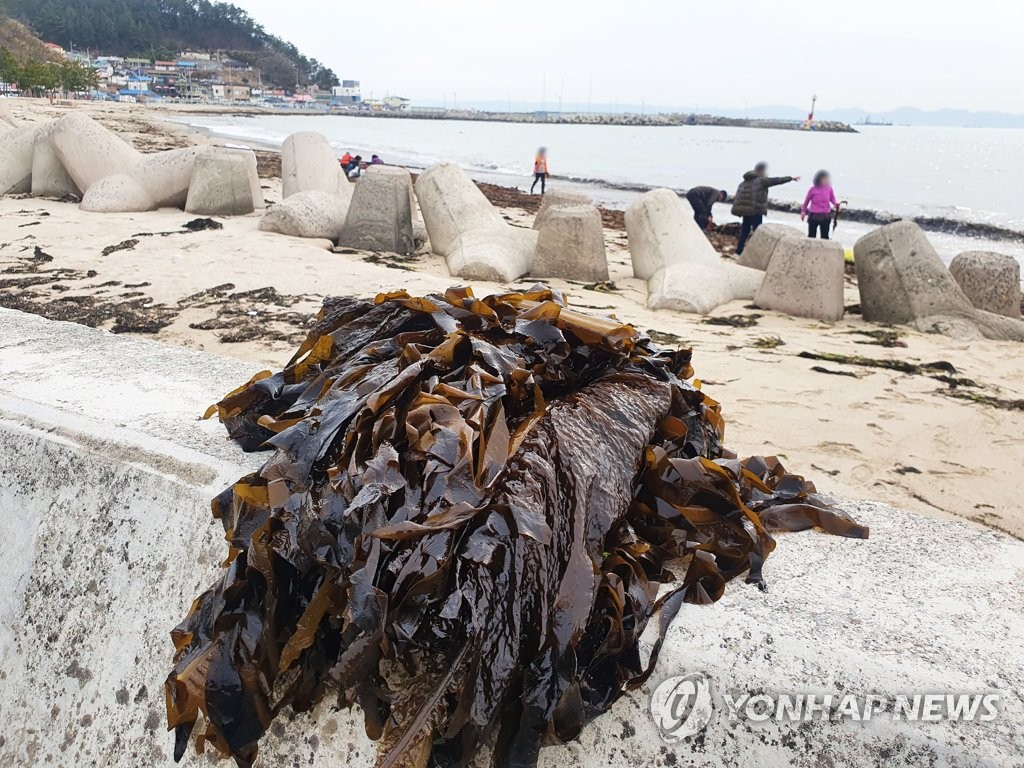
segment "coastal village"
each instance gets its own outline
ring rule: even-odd
[[[50,42],[43,44],[55,58],[69,62],[92,74],[90,87],[73,90],[62,89],[59,95],[63,98],[116,101],[146,105],[191,104],[368,116],[422,119],[453,119],[495,122],[652,126],[725,126],[830,132],[855,132],[854,128],[842,122],[815,119],[813,105],[806,121],[728,117],[691,113],[631,113],[573,112],[546,108],[533,111],[501,111],[414,105],[410,99],[399,95],[364,96],[359,80],[342,80],[327,89],[313,83],[288,87],[265,83],[260,68],[221,52],[183,50],[167,59],[109,55],[63,47]],[[19,96],[18,83],[0,81],[0,95]]]
[[[376,112],[387,111],[408,111],[410,100],[396,96],[363,99],[359,81],[345,80],[327,91],[314,84],[285,88],[264,84],[260,69],[221,52],[180,51],[173,59],[164,60],[148,58],[116,56],[64,48],[54,43],[44,43],[56,57],[78,64],[96,74],[92,89],[60,94],[64,97],[117,101],[143,104],[164,102],[311,109],[341,108]],[[0,94],[19,96],[18,83],[0,83]]]

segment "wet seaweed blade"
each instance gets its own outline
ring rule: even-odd
[[[181,759],[192,733],[244,767],[256,761],[259,739],[284,707],[306,712],[328,694],[343,706],[360,705],[369,737],[379,740],[379,767],[465,766],[493,738],[495,766],[535,766],[541,745],[567,741],[652,673],[667,629],[683,603],[713,603],[737,575],[763,586],[762,567],[776,543],[768,531],[819,528],[833,534],[864,538],[869,531],[817,496],[813,485],[766,458],[738,459],[723,447],[720,405],[692,386],[691,351],[662,349],[625,324],[572,311],[559,293],[538,286],[528,291],[478,299],[466,287],[420,298],[399,291],[368,301],[328,299],[308,337],[283,371],[259,374],[211,408],[245,450],[272,449],[268,462],[213,499],[213,515],[223,522],[229,549],[222,578],[199,597],[174,633],[175,661],[166,683],[168,724],[175,730],[175,759]],[[659,634],[648,660],[641,659],[639,640],[651,618],[657,618]],[[686,569],[677,576],[668,565],[681,559]]]

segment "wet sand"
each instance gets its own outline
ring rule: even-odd
[[[707,394],[723,402],[729,446],[741,454],[779,454],[790,468],[813,478],[821,490],[861,499],[876,499],[925,513],[962,517],[1024,537],[1024,511],[1019,507],[1017,473],[1024,420],[1024,348],[1009,342],[962,342],[905,329],[887,329],[865,323],[852,311],[835,326],[789,317],[736,302],[720,308],[709,318],[645,309],[645,283],[632,277],[620,211],[604,213],[611,282],[592,286],[557,279],[548,283],[567,292],[573,306],[588,312],[615,315],[666,344],[693,345],[695,368]],[[72,203],[32,198],[0,197],[0,305],[279,367],[290,355],[324,296],[346,293],[368,296],[384,290],[437,291],[461,281],[448,275],[443,260],[425,252],[407,258],[348,250],[334,252],[326,241],[305,241],[258,231],[258,215],[216,220],[212,228],[186,228],[196,217],[177,211],[108,215],[85,213]],[[126,136],[140,149],[150,151],[215,140],[158,121],[149,109],[117,104],[55,104],[19,100],[13,104],[16,117],[30,121],[80,108]],[[513,225],[531,226],[534,200],[512,190],[484,189]],[[271,152],[259,154],[265,195],[271,202],[280,198],[279,163]],[[528,277],[509,285],[473,283],[478,295],[532,284]],[[878,365],[948,363],[903,372]],[[852,276],[848,278],[846,304],[852,309],[859,302]],[[727,254],[733,241],[726,234],[715,242]],[[831,355],[862,358],[858,363],[819,358]]]

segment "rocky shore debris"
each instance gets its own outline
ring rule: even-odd
[[[418,298],[399,291],[370,301],[327,299],[316,325],[283,371],[259,374],[211,408],[243,448],[273,450],[264,467],[228,488],[212,502],[230,543],[223,578],[202,594],[174,633],[175,662],[166,682],[168,724],[175,730],[175,759],[182,758],[192,733],[244,767],[254,765],[261,736],[286,707],[305,712],[327,695],[344,707],[360,704],[369,736],[379,741],[379,767],[469,763],[483,746],[494,744],[496,765],[535,766],[542,744],[568,741],[654,670],[662,640],[681,604],[715,602],[736,576],[762,586],[764,562],[776,545],[769,531],[811,529],[864,538],[869,531],[816,495],[813,485],[764,457],[739,461],[723,447],[721,406],[691,386],[690,350],[661,349],[627,325],[573,312],[558,293],[538,286],[529,292],[477,298],[466,288]],[[659,634],[647,664],[640,659],[639,638],[655,617]]]

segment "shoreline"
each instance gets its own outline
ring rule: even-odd
[[[984,341],[972,342],[868,324],[852,310],[859,300],[853,280],[847,279],[844,320],[831,325],[760,310],[743,301],[731,302],[705,317],[646,309],[646,283],[633,277],[620,211],[606,210],[603,224],[611,280],[606,285],[549,279],[580,311],[616,317],[665,345],[693,347],[695,368],[706,392],[724,404],[727,444],[745,455],[778,455],[789,468],[813,480],[823,493],[881,501],[934,516],[962,518],[1024,539],[1024,514],[1011,479],[1017,470],[1016,447],[1024,430],[1024,411],[998,408],[992,402],[1024,400],[1024,356],[1018,343]],[[325,296],[350,294],[367,297],[401,287],[418,294],[441,291],[462,281],[449,276],[444,260],[425,250],[406,257],[334,248],[326,241],[302,240],[258,231],[259,215],[217,219],[220,228],[192,232],[182,226],[195,217],[173,209],[134,214],[91,214],[68,202],[15,196],[0,199],[0,304],[22,311],[206,351],[274,369],[291,355]],[[214,141],[184,125],[160,120],[151,110],[92,105],[86,110],[144,150]],[[957,390],[925,373],[904,373],[859,363],[854,358],[911,362],[946,361],[977,386]],[[495,185],[481,187],[511,225],[530,227],[538,197]],[[262,149],[261,182],[267,200],[280,201],[279,156]],[[525,287],[536,281],[526,276],[510,284],[472,282],[478,296]],[[67,107],[21,106],[16,117],[33,120],[67,113]],[[819,365],[807,355],[833,355],[847,361]],[[726,234],[718,250],[727,252],[731,238]]]
[[[911,220],[926,232],[971,239],[978,239],[1024,247],[1024,231],[1000,224],[928,214],[898,215],[882,210],[867,208],[843,207],[842,221],[877,227],[903,219]],[[191,124],[179,119],[174,115],[253,117],[257,116],[294,117],[322,116],[345,117],[357,116],[369,118],[387,116],[380,113],[317,112],[288,110],[264,111],[217,110],[155,107],[166,112],[158,118],[163,122],[178,125],[218,140],[243,142],[267,151],[279,151],[281,145],[271,140],[265,140]],[[551,180],[589,188],[625,193],[630,196],[637,195],[666,186],[635,182],[619,182],[603,178],[568,174],[551,174]],[[768,211],[799,216],[800,207],[798,203],[769,199]],[[475,178],[488,175],[503,175],[483,168],[466,167],[467,171]],[[625,209],[625,204],[618,201],[608,201],[602,204],[609,209]],[[425,165],[399,163],[413,172],[425,170]],[[687,189],[668,186],[677,195],[684,196]],[[722,207],[730,206],[732,199],[731,194]],[[530,176],[522,176],[523,183],[529,184]]]

